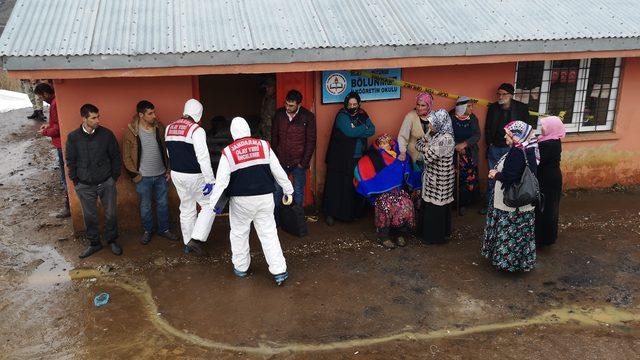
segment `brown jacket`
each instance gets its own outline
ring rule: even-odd
[[[123,138],[123,162],[126,170],[133,182],[137,183],[141,181],[142,177],[139,171],[141,152],[141,143],[138,135],[139,133],[139,119],[136,115],[128,125],[127,130],[125,130]],[[165,143],[165,127],[157,120],[154,125],[156,133],[156,138],[162,155],[165,168],[169,171],[169,166]]]

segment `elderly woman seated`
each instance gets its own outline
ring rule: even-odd
[[[412,171],[411,160],[408,156],[402,162],[398,157],[399,153],[397,141],[385,134],[379,137],[358,162],[354,172],[354,185],[357,192],[368,199],[375,207],[375,224],[379,240],[386,248],[393,248],[406,245],[405,234],[415,228],[415,216],[413,203],[405,188],[410,191],[420,186],[420,176],[419,172]],[[395,237],[396,243],[391,239]]]

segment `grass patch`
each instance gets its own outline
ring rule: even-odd
[[[20,80],[16,79],[9,78],[6,71],[2,70],[0,70],[0,89],[3,90],[7,90],[19,92],[22,92],[21,83],[20,85]]]

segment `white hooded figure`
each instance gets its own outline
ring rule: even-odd
[[[203,254],[202,243],[206,241],[212,226],[216,214],[210,211],[209,198],[215,180],[212,169],[209,152],[207,147],[205,130],[201,128],[198,124],[202,117],[203,107],[201,103],[194,99],[190,99],[185,104],[182,118],[168,125],[165,132],[165,139],[171,171],[171,177],[176,188],[180,201],[180,219],[183,241],[185,245],[199,255]],[[196,204],[200,205],[202,211],[198,214]]]
[[[293,187],[275,154],[267,141],[251,138],[250,128],[244,118],[237,117],[232,120],[230,129],[234,142],[223,149],[217,172],[216,186],[211,196],[210,206],[218,214],[222,209],[213,208],[226,188],[229,199],[230,239],[234,272],[240,278],[248,275],[251,259],[250,255],[249,238],[251,223],[253,223],[260,241],[271,274],[273,274],[277,285],[281,285],[288,277],[287,268],[279,240],[274,215],[274,201],[275,181],[283,188],[284,193],[283,202],[288,204],[292,201]]]

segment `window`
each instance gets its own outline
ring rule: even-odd
[[[564,121],[568,132],[608,131],[613,127],[621,64],[621,58],[610,58],[606,59],[591,59],[518,62],[516,72],[516,88],[514,98],[527,104],[531,110],[536,110],[540,113],[558,115],[564,111]]]

